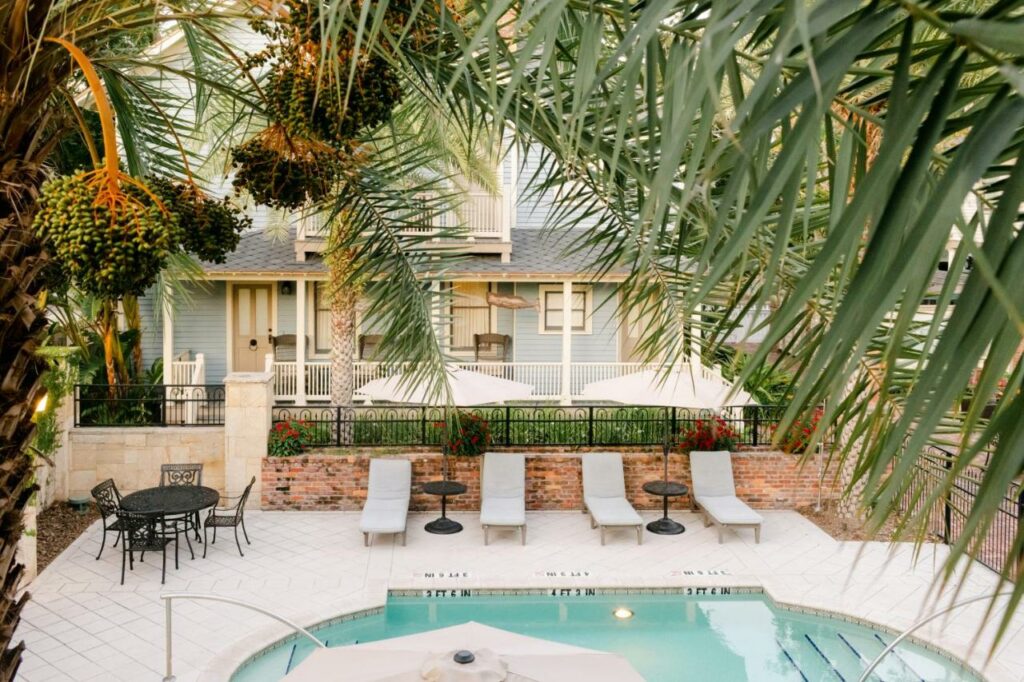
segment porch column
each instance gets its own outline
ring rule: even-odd
[[[296,343],[295,347],[296,371],[296,394],[295,401],[296,405],[306,405],[306,331],[307,327],[306,320],[306,279],[296,278]]]
[[[702,337],[701,322],[701,311],[702,307],[699,303],[695,309],[695,311],[691,318],[691,367],[699,367],[702,363],[701,356],[700,341]]]
[[[571,402],[571,361],[572,331],[572,283],[570,279],[563,282],[562,303],[563,322],[562,326],[561,369],[561,403],[566,405]]]
[[[174,345],[173,341],[174,333],[174,318],[169,299],[161,301],[162,313],[162,350],[163,372],[164,376],[163,383],[166,385],[173,384],[173,380]]]

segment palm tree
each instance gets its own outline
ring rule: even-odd
[[[331,404],[341,407],[353,405],[357,302],[365,288],[377,292],[367,318],[384,324],[386,340],[376,357],[387,365],[400,363],[417,369],[406,373],[407,379],[433,381],[436,392],[444,393],[442,345],[437,334],[445,294],[425,282],[442,280],[444,268],[459,254],[427,246],[434,240],[460,237],[460,228],[426,229],[440,213],[458,207],[457,183],[467,180],[494,189],[494,143],[438,83],[424,82],[418,74],[393,70],[395,47],[376,30],[364,34],[332,33],[319,4],[294,1],[272,10],[282,30],[265,30],[272,42],[248,61],[267,70],[269,101],[262,129],[232,152],[242,186],[261,204],[303,210],[305,219],[321,220],[330,232],[325,259],[328,266],[332,338]],[[373,25],[390,26],[405,37],[397,41],[422,51],[438,41],[433,12],[417,13],[406,3],[368,2]],[[284,174],[262,174],[258,165],[267,155],[297,167],[316,154],[319,166],[298,170],[308,176],[305,184],[291,182]],[[399,309],[389,305],[386,288],[393,283],[406,288],[402,300],[416,303]],[[410,353],[412,335],[427,341]],[[422,289],[433,291],[431,297],[409,295]],[[319,55],[314,72],[310,55]],[[348,431],[339,435],[342,442],[348,442]],[[268,141],[286,137],[285,145]],[[294,150],[311,150],[304,158]]]
[[[85,84],[67,50],[69,45],[88,57],[104,84],[119,125],[123,167],[139,178],[147,172],[186,178],[187,144],[221,108],[214,105],[226,96],[245,103],[239,86],[237,63],[217,31],[228,21],[244,18],[240,12],[205,9],[200,3],[86,0],[79,2],[4,3],[0,8],[4,37],[0,52],[0,134],[2,140],[0,212],[0,371],[0,461],[3,465],[0,543],[0,573],[4,574],[0,606],[0,680],[11,680],[18,669],[23,644],[10,648],[10,641],[28,594],[15,598],[23,570],[14,560],[14,550],[22,533],[21,514],[33,491],[31,465],[26,449],[33,435],[32,415],[43,390],[40,380],[46,364],[34,353],[41,344],[47,323],[44,308],[49,256],[32,226],[37,213],[41,186],[57,163],[58,146],[79,134],[96,159],[99,155],[86,123]],[[191,58],[188,67],[163,61],[149,47],[156,41],[168,37],[170,30],[183,33]],[[190,80],[197,96],[189,103],[162,86],[161,78],[171,75]],[[105,153],[117,153],[109,143]]]
[[[932,509],[947,500],[956,477],[969,474],[980,483],[972,506],[954,509],[965,530],[953,544],[946,575],[989,531],[1007,492],[1024,472],[1024,368],[1019,351],[1024,330],[1024,291],[1017,282],[1024,260],[1020,208],[1024,195],[1024,75],[1024,34],[1018,29],[1022,2],[741,2],[576,3],[571,2],[467,2],[468,21],[437,17],[449,40],[431,53],[410,48],[386,51],[402,69],[461,97],[482,118],[501,123],[520,144],[540,145],[549,161],[546,184],[560,191],[556,212],[562,227],[577,227],[576,247],[598,254],[594,268],[624,267],[630,271],[621,299],[637,306],[654,299],[664,306],[643,349],[649,358],[677,358],[689,350],[683,324],[701,306],[714,305],[715,314],[701,317],[703,353],[709,356],[749,311],[770,309],[766,340],[744,365],[741,379],[759,370],[774,352],[794,376],[794,396],[780,430],[819,405],[826,406],[821,428],[847,434],[831,463],[850,472],[846,485],[876,524],[894,516],[924,539]],[[938,485],[925,485],[919,453],[933,441],[956,442]],[[1024,525],[1018,524],[1001,572],[1017,586],[1013,606],[1024,596]],[[335,30],[372,32],[374,26],[347,6],[335,8]],[[424,292],[393,282],[376,293],[396,297],[379,305],[410,307]],[[404,338],[407,352],[423,352],[423,337]],[[936,264],[948,260],[947,276],[935,283]],[[386,44],[401,46],[400,36],[382,28]],[[972,400],[965,414],[955,408],[966,395]],[[979,211],[962,211],[969,199]],[[989,450],[988,467],[977,457]]]

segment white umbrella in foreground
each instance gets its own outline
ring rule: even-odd
[[[610,379],[592,382],[585,385],[582,391],[582,397],[591,400],[611,401],[633,405],[670,406],[700,409],[718,409],[726,405],[742,405],[755,403],[750,395],[742,390],[736,390],[729,398],[729,386],[712,376],[705,376],[701,370],[675,369],[666,374],[653,369],[649,369]]]
[[[528,399],[533,395],[533,385],[449,366],[447,370],[448,380],[455,406],[468,406]],[[355,392],[372,400],[424,404],[438,403],[438,399],[428,394],[428,386],[421,382],[409,383],[401,373],[393,376],[371,381],[359,388]]]
[[[521,635],[473,622],[412,635],[356,645],[316,650],[285,678],[285,682],[563,682],[570,680],[585,680],[589,682],[643,682],[643,678],[622,656]],[[459,664],[454,658],[465,651],[472,652],[474,661]]]

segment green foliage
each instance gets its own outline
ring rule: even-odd
[[[112,208],[110,203],[98,199],[98,193],[107,191],[105,184],[90,181],[89,172],[80,172],[73,175],[53,178],[44,185],[39,200],[39,209],[34,221],[34,227],[41,238],[45,240],[62,269],[79,289],[113,301],[127,294],[142,295],[156,279],[168,254],[176,247],[180,240],[179,228],[174,217],[140,187],[128,186],[123,199]]]
[[[783,433],[780,438],[774,434],[778,429],[777,425],[773,425],[773,438],[778,438],[778,445],[783,452],[799,454],[804,454],[814,441],[822,415],[822,409],[814,409],[809,416],[802,417],[793,422]]]
[[[80,171],[93,169],[94,165],[86,140],[80,128],[76,125],[70,132],[61,138],[55,151],[54,160],[54,166],[61,175],[68,175]],[[97,140],[101,139],[102,129],[99,116],[95,111],[88,109],[80,109],[81,113],[91,140]]]
[[[739,440],[739,436],[727,422],[720,417],[713,417],[709,419],[698,419],[691,425],[684,426],[680,430],[678,440],[678,446],[681,452],[702,451],[718,451],[722,450],[731,451],[735,449]]]
[[[449,421],[434,422],[434,428],[439,430],[442,449],[455,456],[477,456],[486,452],[491,442],[490,426],[488,420],[474,413],[459,411],[453,415]]]
[[[76,360],[79,349],[63,347],[45,347],[37,353],[45,357],[49,368],[42,378],[42,383],[46,392],[46,408],[36,413],[34,419],[36,426],[32,447],[38,453],[45,457],[50,457],[61,445],[63,433],[58,418],[58,412],[66,397],[72,394],[79,375]]]
[[[168,210],[175,215],[182,238],[182,247],[188,252],[203,260],[223,264],[227,255],[237,247],[242,233],[252,225],[252,220],[234,205],[228,197],[218,200],[210,197],[192,183],[179,183],[168,179],[150,176],[147,180],[147,184]]]
[[[275,423],[271,430],[268,439],[268,456],[279,457],[298,455],[310,446],[324,442],[325,430],[329,430],[329,425],[312,423],[302,420],[288,420]]]

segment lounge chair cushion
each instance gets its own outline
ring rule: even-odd
[[[724,525],[754,525],[762,523],[763,518],[746,504],[734,496],[698,496],[694,499],[700,507],[715,520]]]
[[[521,498],[492,498],[482,500],[480,516],[480,524],[486,526],[522,526],[526,524],[525,501]]]
[[[624,497],[584,497],[585,504],[598,526],[633,526],[642,524],[642,518]]]
[[[526,525],[525,506],[525,455],[518,453],[487,453],[484,457],[482,476],[482,494],[480,524],[486,526],[522,526]]]
[[[411,464],[408,460],[388,459],[375,459],[370,462],[368,493],[360,521],[360,530],[364,533],[400,533],[405,531],[411,490]]]
[[[625,489],[622,457],[620,453],[609,452],[585,453],[582,464],[584,497],[605,498],[625,497]]]

